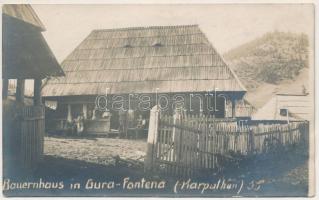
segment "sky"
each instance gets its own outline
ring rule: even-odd
[[[43,34],[47,41],[52,51],[60,62],[68,56],[93,29],[103,29],[142,26],[184,25],[191,24],[198,24],[201,29],[219,53],[223,54],[229,50],[263,35],[268,32],[277,31],[304,33],[313,38],[314,24],[314,8],[310,5],[303,4],[291,5],[284,4],[278,5],[265,4],[253,5],[211,5],[207,4],[195,5],[178,5],[32,5],[37,14],[47,29]]]

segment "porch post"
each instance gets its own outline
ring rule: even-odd
[[[23,79],[17,79],[16,94],[16,101],[20,103],[24,104],[24,96],[25,84],[25,80]]]
[[[33,101],[35,106],[40,106],[42,104],[41,97],[41,90],[42,80],[40,79],[34,79],[34,94]]]
[[[234,99],[231,100],[232,104],[232,117],[235,118],[236,116],[236,100]]]
[[[82,111],[83,111],[84,119],[87,119],[87,104],[83,104]]]
[[[69,104],[68,103],[67,110],[68,110],[67,117],[67,121],[70,122],[72,121],[71,109],[71,105]]]
[[[9,86],[8,82],[9,82],[7,78],[3,78],[2,94],[2,99],[7,99],[8,93],[8,84]]]

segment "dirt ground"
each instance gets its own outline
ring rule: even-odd
[[[74,138],[52,137],[45,137],[44,148],[44,154],[55,157],[61,157],[66,159],[86,161],[86,162],[104,165],[115,165],[115,156],[119,156],[120,158],[125,160],[129,159],[133,160],[144,161],[144,158],[146,150],[146,141],[142,140],[134,140],[111,138]]]
[[[247,195],[267,195],[272,194],[272,196],[292,195],[301,196],[307,193],[308,185],[308,174],[307,157],[304,152],[297,149],[288,154],[265,157],[258,157],[248,160],[239,167],[235,168],[230,168],[220,174],[204,174],[204,180],[211,180],[217,177],[227,177],[241,179],[245,179],[246,183],[252,180],[262,183],[262,190],[257,192],[247,191]],[[90,163],[108,167],[115,167],[115,156],[119,156],[122,160],[130,160],[142,162],[146,151],[146,140],[132,140],[112,138],[69,138],[45,137],[45,154],[53,158],[82,161],[90,166]],[[133,169],[128,166],[124,166],[122,175],[127,173],[131,175],[132,173],[138,176],[143,176],[143,168],[137,169]]]
[[[45,155],[43,160],[35,171],[29,173],[24,177],[18,180],[38,181],[40,178],[46,181],[63,181],[67,186],[75,182],[79,182],[84,186],[89,178],[98,181],[114,181],[120,184],[127,176],[132,180],[140,181],[143,177],[149,180],[167,180],[167,187],[163,190],[124,190],[120,188],[109,190],[87,190],[82,188],[76,191],[68,189],[62,190],[21,190],[4,193],[8,196],[160,196],[182,196],[186,195],[191,196],[227,197],[236,195],[235,193],[211,191],[201,195],[199,191],[192,191],[183,193],[175,194],[173,190],[175,182],[186,179],[156,174],[145,174],[143,170],[143,165],[138,167],[127,164],[115,165],[115,156],[120,156],[121,159],[137,161],[143,163],[143,157],[146,151],[146,140],[131,140],[112,138],[87,138],[55,137],[45,137]],[[195,177],[191,180],[207,183],[213,183],[220,179],[227,179],[242,180],[246,185],[239,196],[306,196],[308,189],[308,167],[307,165],[308,157],[304,150],[295,149],[285,153],[264,157],[260,156],[248,159],[239,166],[226,168],[223,172],[219,173],[206,172],[200,177]],[[246,189],[252,181],[261,183],[260,190],[256,191]]]

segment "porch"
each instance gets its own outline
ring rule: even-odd
[[[13,165],[17,165],[24,169],[34,169],[43,157],[43,143],[45,132],[45,108],[42,104],[41,99],[41,87],[42,81],[39,79],[34,80],[34,85],[32,97],[26,97],[24,93],[25,89],[25,79],[18,79],[14,88],[10,88],[10,93],[9,95],[8,79],[3,79],[3,106],[2,104],[3,112],[3,131],[4,149],[3,147],[4,155],[4,167],[9,167]]]
[[[149,94],[134,94],[135,98],[130,97],[130,94],[121,95],[81,96],[55,97],[45,97],[45,103],[47,107],[46,118],[50,123],[47,123],[46,130],[51,133],[60,134],[66,133],[69,134],[76,134],[74,130],[75,125],[78,118],[83,118],[83,123],[84,129],[82,135],[96,135],[103,136],[116,135],[123,138],[146,138],[149,124],[150,110],[154,105],[158,105],[163,108],[161,112],[172,115],[178,107],[183,107],[184,114],[212,117],[220,119],[237,121],[249,119],[254,110],[252,106],[243,99],[243,93],[230,93],[219,91],[214,93],[210,96],[205,93],[185,93]],[[144,98],[148,97],[149,101],[146,102],[141,100],[142,96]],[[122,99],[120,102],[118,99]]]

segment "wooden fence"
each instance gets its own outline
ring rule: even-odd
[[[42,106],[27,106],[22,109],[21,114],[21,152],[21,160],[24,167],[30,168],[34,168],[39,161],[41,160],[43,155],[44,137],[45,124],[44,119],[45,108]]]
[[[150,171],[164,172],[171,175],[184,176],[191,176],[201,170],[219,170],[223,168],[225,164],[229,159],[236,159],[236,156],[245,156],[282,151],[284,148],[301,143],[306,138],[307,126],[307,122],[297,122],[281,125],[245,126],[237,126],[237,122],[233,120],[219,120],[205,117],[176,115],[175,117],[169,116],[160,116],[158,112],[153,109],[151,113],[150,124],[148,136],[148,145],[147,156],[145,162],[145,170]]]

